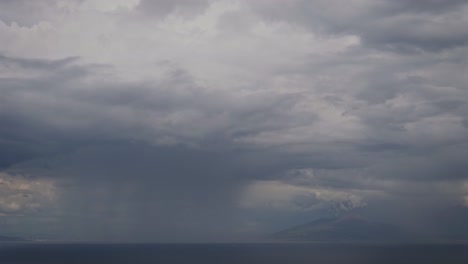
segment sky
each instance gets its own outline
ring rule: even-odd
[[[251,240],[282,229],[323,217],[357,214],[374,221],[391,223],[425,235],[442,239],[468,239],[468,3],[463,0],[64,0],[0,0],[0,235],[7,235],[81,241],[191,242]]]

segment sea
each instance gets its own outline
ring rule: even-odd
[[[0,264],[127,264],[145,264],[149,263],[168,264],[289,264],[352,264],[356,263],[395,264],[427,264],[431,263],[444,264],[468,264],[468,244],[408,244],[404,245],[388,244],[331,244],[309,243],[288,243],[218,244],[84,244],[68,243],[64,244],[52,243],[6,243],[0,245]]]

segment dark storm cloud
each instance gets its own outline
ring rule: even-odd
[[[72,3],[59,8],[55,5],[8,1],[2,1],[0,32],[8,41],[0,50],[0,179],[9,184],[0,198],[0,213],[13,217],[27,215],[26,219],[2,223],[11,230],[22,230],[38,219],[44,229],[54,223],[48,235],[75,239],[151,241],[223,240],[239,238],[328,214],[356,210],[366,215],[414,227],[425,221],[424,231],[443,233],[447,219],[426,217],[434,210],[464,217],[468,199],[466,144],[468,140],[467,50],[466,1],[350,1],[346,7],[342,1],[293,1],[254,1],[233,3],[218,1],[141,1],[126,5],[112,1]],[[24,14],[38,4],[38,12],[29,17]],[[452,224],[460,229],[465,228],[462,220]],[[82,25],[92,25],[85,32]]]
[[[126,238],[148,240],[156,236],[166,240],[195,239],[220,236],[244,219],[236,203],[239,192],[253,180],[262,181],[281,179],[292,169],[312,167],[320,172],[313,177],[299,181],[294,178],[286,178],[284,183],[306,187],[318,186],[338,190],[338,200],[328,205],[341,207],[352,202],[340,197],[342,193],[379,192],[389,195],[424,196],[427,202],[433,200],[431,191],[415,193],[415,184],[404,183],[431,179],[437,182],[451,181],[464,178],[450,157],[440,161],[440,157],[449,157],[447,153],[419,158],[419,146],[408,140],[402,148],[394,148],[391,142],[399,142],[398,133],[406,134],[405,128],[387,138],[380,136],[375,139],[376,144],[366,143],[375,154],[368,155],[369,148],[354,148],[353,144],[331,143],[321,146],[317,145],[304,154],[285,153],[278,148],[259,149],[235,144],[236,138],[303,124],[304,121],[315,123],[316,118],[301,120],[287,120],[295,117],[288,111],[300,101],[300,96],[270,97],[262,94],[263,100],[243,103],[241,108],[233,105],[229,94],[207,92],[181,69],[166,69],[161,80],[151,84],[132,83],[120,84],[97,81],[91,88],[84,80],[95,74],[86,65],[80,66],[68,59],[56,61],[5,58],[2,63],[8,67],[16,66],[15,73],[41,73],[30,77],[3,78],[4,95],[3,111],[5,128],[1,137],[16,144],[13,151],[4,154],[19,153],[16,159],[4,161],[11,173],[39,175],[61,179],[65,177],[74,181],[74,187],[62,187],[67,196],[64,200],[65,211],[58,218],[67,219],[58,230],[73,238],[116,239]],[[368,120],[368,132],[376,131],[374,135],[392,130],[381,126],[398,126],[450,112],[464,106],[463,100],[451,101],[447,99],[420,113],[415,113],[413,108],[398,110],[394,115],[390,110],[373,111],[374,119]],[[292,197],[291,204],[307,212],[322,203],[314,194],[299,194]],[[156,128],[151,125],[161,118],[189,111],[198,112],[203,116],[180,123],[164,119]],[[210,117],[216,118],[221,108],[228,113],[222,117],[229,123],[196,132],[201,121],[210,126]],[[212,223],[210,219],[228,223],[211,234],[207,231]],[[463,163],[460,146],[451,156]],[[112,233],[122,223],[129,229],[118,234]],[[423,138],[422,146],[441,146]],[[166,147],[148,146],[142,142],[153,144],[170,144]],[[455,199],[460,195],[459,191],[446,193]],[[186,222],[178,219],[188,219],[183,214],[192,216],[196,220]],[[126,111],[114,116],[112,112],[123,107]],[[395,186],[407,186],[404,191],[395,192]],[[418,153],[415,158],[400,158],[412,153]],[[425,89],[417,88],[417,95],[425,95]],[[103,224],[110,217],[117,222],[111,224]],[[155,222],[158,227],[151,232],[147,231]],[[438,197],[446,191],[435,188]],[[157,119],[140,119],[150,114]],[[431,100],[441,96],[428,93]],[[367,112],[358,113],[366,121]],[[121,196],[115,194],[127,189],[127,193]],[[64,230],[82,230],[75,234]],[[321,205],[317,211],[328,212]],[[454,175],[450,178],[444,177],[448,172]],[[76,220],[76,214],[85,216]],[[369,107],[382,107],[374,103]],[[398,90],[395,96],[406,91]],[[208,98],[218,98],[217,103]],[[183,226],[185,233],[178,232]],[[365,168],[372,173],[360,171]],[[69,119],[77,121],[70,124]]]
[[[466,1],[413,1],[409,0],[393,1],[382,0],[378,1],[358,1],[344,5],[339,1],[310,1],[292,0],[283,4],[269,5],[267,1],[261,1],[253,5],[258,8],[258,12],[270,18],[293,22],[321,31],[326,34],[353,34],[360,36],[365,45],[373,48],[382,49],[405,53],[409,52],[430,51],[434,52],[466,45],[468,41],[468,36],[466,14]]]
[[[287,112],[299,99],[298,95],[277,95],[261,91],[239,96],[228,91],[223,92],[211,91],[197,84],[188,73],[181,69],[171,67],[162,69],[163,73],[162,78],[152,83],[139,82],[117,83],[106,80],[98,80],[90,85],[87,81],[101,71],[101,66],[86,65],[80,66],[72,63],[75,59],[67,59],[51,61],[45,60],[31,60],[3,57],[2,61],[7,75],[23,75],[18,77],[7,77],[0,80],[3,89],[2,106],[4,110],[2,114],[5,122],[9,122],[10,126],[5,126],[5,134],[26,139],[45,137],[54,134],[53,138],[100,140],[107,139],[143,140],[152,142],[167,143],[197,144],[197,142],[214,143],[218,140],[229,141],[238,136],[246,136],[264,129],[274,129],[284,126],[278,120],[287,120],[291,114]],[[21,133],[9,133],[8,130],[20,129]],[[296,121],[291,119],[290,124],[294,125]],[[312,117],[304,121],[312,121]]]
[[[27,59],[0,56],[0,66],[4,75],[0,80],[2,95],[0,101],[2,108],[0,115],[1,129],[1,147],[0,163],[2,167],[6,167],[19,161],[43,154],[60,150],[64,147],[63,142],[79,141],[78,134],[67,135],[60,130],[50,126],[42,120],[36,119],[37,115],[47,115],[48,110],[41,107],[38,108],[22,99],[34,93],[41,94],[54,93],[58,89],[65,88],[67,80],[72,80],[84,75],[86,71],[83,67],[69,66],[77,58],[69,58],[57,60]],[[42,105],[40,98],[30,98],[34,104]]]
[[[224,94],[207,94],[199,87],[181,70],[170,70],[159,84],[120,84],[98,83],[99,87],[86,87],[83,81],[95,67],[74,65],[72,60],[31,60],[4,57],[2,61],[5,68],[14,69],[10,74],[23,73],[27,76],[3,78],[0,82],[3,90],[2,103],[2,164],[10,175],[31,175],[56,179],[64,195],[60,204],[66,209],[53,217],[64,220],[63,226],[57,225],[53,233],[75,239],[122,239],[178,241],[182,239],[218,239],[242,220],[242,216],[231,215],[237,210],[236,200],[239,190],[252,179],[269,177],[287,169],[291,165],[305,162],[285,159],[284,154],[252,150],[237,150],[223,135],[248,134],[261,128],[275,127],[267,123],[274,122],[273,115],[283,115],[275,108],[288,105],[288,98],[264,98],[268,104],[244,101],[242,109],[234,105],[210,101],[208,96],[214,96],[223,101]],[[167,120],[152,130],[152,123],[169,116],[199,111],[204,115],[201,121],[210,123],[210,117],[219,109],[240,112],[224,116],[233,122],[244,121],[234,131],[230,124],[220,126],[228,131],[213,131],[212,137],[194,134],[190,128],[199,129],[191,123],[177,125],[176,121]],[[130,110],[130,115],[113,116],[114,108],[122,108]],[[212,219],[219,221],[218,228],[212,228]],[[148,115],[157,117],[149,120],[139,119]],[[111,217],[115,223],[104,224]],[[153,144],[170,144],[164,148]],[[114,235],[115,228],[119,228],[120,232]]]

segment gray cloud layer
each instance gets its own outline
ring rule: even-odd
[[[355,210],[367,216],[386,220],[445,237],[466,235],[451,229],[468,230],[464,223],[468,202],[467,157],[464,153],[468,143],[467,15],[468,7],[464,1],[351,1],[289,1],[280,1],[149,1],[0,1],[0,36],[7,41],[0,44],[0,180],[9,184],[0,197],[1,224],[13,233],[90,240],[176,241],[246,239],[258,234],[332,213]],[[41,223],[36,231],[25,228],[33,222]],[[431,212],[443,212],[444,217],[427,218]],[[39,197],[35,203],[22,194]]]

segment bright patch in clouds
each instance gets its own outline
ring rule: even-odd
[[[36,178],[14,175],[10,175],[6,173],[0,173],[0,212],[4,215],[9,215],[37,213],[43,209],[49,209],[57,204],[58,196],[57,188],[53,180],[41,178]]]
[[[244,191],[240,199],[240,206],[247,208],[268,209],[289,211],[290,210],[314,210],[328,208],[333,208],[345,211],[365,206],[366,204],[362,197],[349,191],[340,190],[324,187],[306,187],[288,184],[278,181],[256,181],[248,186]]]

